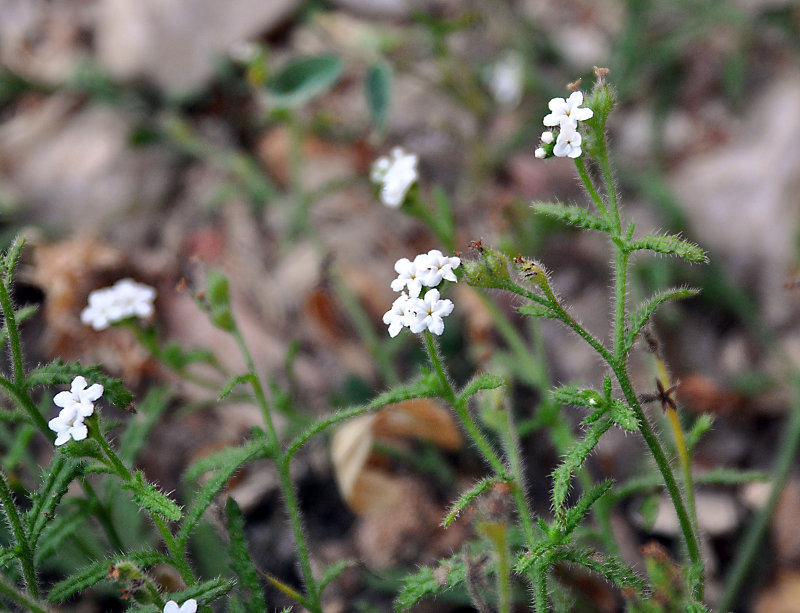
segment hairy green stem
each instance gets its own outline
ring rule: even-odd
[[[51,613],[52,610],[47,606],[30,597],[26,594],[20,591],[12,584],[7,582],[6,578],[0,575],[0,595],[4,596],[5,598],[22,606],[24,610],[33,613]]]
[[[601,214],[604,218],[609,219],[609,213],[602,199],[596,189],[593,182],[589,176],[583,160],[583,156],[574,159],[574,162],[579,175],[591,198]]]
[[[16,321],[13,305],[5,280],[0,280],[0,307],[2,307],[5,319],[5,327],[8,333],[8,337],[12,355],[14,382],[18,387],[23,385],[25,377],[23,363],[22,351],[18,328]]]
[[[43,434],[45,434],[49,439],[53,432],[49,429],[47,420],[43,417],[38,408],[30,397],[26,389],[19,387],[5,377],[0,376],[0,387],[6,394],[19,408],[20,405]]]
[[[732,567],[726,579],[722,598],[719,603],[719,611],[729,611],[734,604],[749,574],[754,560],[759,550],[764,545],[764,538],[787,481],[795,465],[795,460],[800,449],[800,373],[796,372],[792,374],[793,396],[788,426],[780,446],[774,469],[771,473],[773,478],[769,495],[766,503],[759,511],[754,521],[750,524],[740,545]]]
[[[27,592],[32,598],[38,598],[39,593],[33,554],[29,540],[16,506],[5,475],[0,472],[0,500],[18,548],[18,556]]]

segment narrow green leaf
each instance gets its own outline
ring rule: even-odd
[[[228,466],[238,466],[249,460],[264,457],[264,442],[258,439],[252,439],[237,447],[228,447],[199,459],[192,464],[184,473],[184,479],[190,481],[194,481],[201,475],[209,471],[224,469]]]
[[[165,597],[182,603],[191,598],[198,600],[198,605],[202,606],[210,604],[230,592],[236,584],[233,580],[221,577],[218,577],[189,587],[181,592],[172,593]]]
[[[400,612],[409,610],[425,597],[438,594],[462,584],[466,577],[466,567],[458,554],[440,562],[438,568],[422,567],[416,572],[404,578],[403,585],[398,594],[394,604],[395,610]]]
[[[625,352],[629,351],[638,335],[654,313],[663,303],[671,300],[688,298],[698,294],[700,290],[692,288],[672,288],[658,292],[641,303],[637,310],[630,315],[630,326],[626,336]]]
[[[506,481],[504,477],[497,476],[492,478],[483,479],[467,491],[463,493],[451,507],[446,516],[442,522],[442,527],[448,527],[472,501],[495,484]]]
[[[648,250],[669,255],[676,255],[694,263],[707,263],[708,259],[706,254],[698,245],[684,240],[677,236],[671,235],[647,235],[631,243],[630,250]]]
[[[17,235],[8,249],[2,257],[2,265],[6,273],[4,277],[7,286],[9,285],[24,246],[26,241],[22,235]]]
[[[39,538],[39,542],[34,555],[35,563],[40,564],[42,560],[46,560],[53,555],[57,555],[63,543],[67,539],[76,535],[79,530],[84,530],[90,517],[88,509],[81,508],[76,511],[68,513],[59,512],[51,521],[47,522]]]
[[[356,566],[357,561],[348,559],[344,559],[328,565],[324,569],[323,574],[319,581],[318,585],[320,592],[321,592],[344,571],[349,568]]]
[[[189,365],[195,363],[201,363],[212,364],[217,360],[212,352],[204,349],[197,349],[186,351],[177,342],[170,342],[159,352],[159,356],[168,367],[176,371],[182,371]]]
[[[645,589],[643,580],[625,563],[613,556],[605,556],[587,549],[567,548],[558,548],[554,554],[555,558],[579,564],[601,575],[624,590],[634,590],[640,593]]]
[[[554,548],[554,544],[548,540],[538,543],[529,550],[519,555],[514,568],[515,572],[519,574],[525,574],[533,567],[541,563],[542,560],[546,559],[550,551]],[[548,526],[541,526],[541,519],[540,522],[540,528],[547,533]]]
[[[519,313],[526,316],[550,318],[558,318],[558,313],[550,307],[543,304],[533,302],[517,307],[516,309]]]
[[[332,54],[321,54],[321,55],[301,57],[290,60],[283,68],[269,78],[266,84],[267,91],[273,104],[280,107],[295,107],[304,103],[329,89],[339,78],[343,67],[340,58]]]
[[[127,561],[141,567],[147,567],[163,563],[171,564],[169,556],[153,551],[137,551],[92,563],[55,585],[49,592],[47,597],[48,601],[54,603],[63,601],[76,594],[95,585],[107,577],[109,565]]]
[[[579,525],[594,503],[608,492],[613,485],[613,480],[608,480],[596,485],[586,492],[583,493],[576,504],[567,511],[562,528],[564,534],[570,534]]]
[[[637,432],[640,428],[640,424],[632,408],[620,400],[616,399],[611,402],[609,414],[616,424],[626,430],[633,432]]]
[[[248,443],[236,449],[236,453],[225,456],[225,463],[216,467],[216,472],[200,489],[195,495],[193,503],[189,506],[177,537],[177,542],[185,544],[194,528],[210,504],[241,465],[260,456],[263,452],[263,445],[256,445]]]
[[[460,401],[465,401],[481,390],[487,390],[496,389],[505,385],[505,378],[486,373],[482,373],[470,380],[462,390],[459,396]]]
[[[742,471],[725,468],[717,468],[693,475],[693,480],[696,486],[703,485],[739,485],[744,483],[769,481],[769,475],[761,471]],[[652,474],[633,478],[617,486],[610,495],[615,501],[622,500],[631,496],[660,490],[664,488],[664,484],[660,475]]]
[[[365,79],[365,94],[371,118],[374,125],[378,130],[384,130],[389,108],[392,79],[391,69],[387,63],[381,61],[373,64],[368,68]]]
[[[266,613],[266,603],[259,580],[247,547],[247,542],[244,532],[244,519],[238,504],[231,496],[226,503],[226,513],[230,540],[228,550],[231,568],[239,579],[239,588],[244,594],[246,610],[250,613]]]
[[[553,389],[551,393],[554,400],[561,404],[581,406],[594,410],[604,407],[605,403],[599,393],[594,390],[588,389],[583,389],[576,385],[566,385]]]
[[[29,319],[38,311],[38,305],[26,305],[14,311],[15,316],[15,320],[18,325]],[[0,348],[4,345],[7,340],[8,332],[5,323],[0,330]]]
[[[571,225],[593,230],[610,231],[610,227],[606,221],[581,207],[572,205],[566,205],[559,203],[554,203],[534,202],[532,205],[533,211],[564,222]]]
[[[26,382],[28,387],[45,386],[52,386],[58,384],[70,384],[75,377],[82,374],[87,380],[88,384],[100,383],[104,386],[103,398],[122,409],[126,409],[133,402],[133,394],[126,388],[121,380],[106,376],[98,365],[84,366],[77,362],[68,364],[59,359],[44,366],[34,369],[28,376]]]
[[[234,377],[224,386],[220,392],[219,399],[223,399],[229,395],[233,390],[237,386],[241,384],[246,384],[252,382],[254,377],[252,373],[248,373],[240,375]]]
[[[709,414],[701,414],[696,420],[691,429],[686,434],[686,444],[688,452],[691,454],[702,436],[712,428],[714,420],[713,416]]]
[[[167,496],[156,489],[153,485],[146,482],[141,471],[137,471],[132,482],[122,485],[123,489],[132,490],[134,499],[138,505],[160,515],[170,521],[179,521],[182,515],[181,508]]]
[[[566,512],[565,501],[571,486],[572,473],[583,465],[586,459],[596,446],[600,438],[614,423],[611,418],[604,418],[592,424],[586,432],[584,437],[569,449],[563,462],[556,469],[553,474],[553,504],[556,517],[561,523],[565,522]]]
[[[60,454],[55,454],[49,468],[43,472],[42,485],[31,497],[32,503],[31,507],[26,514],[26,520],[30,542],[34,549],[39,538],[48,520],[52,518],[56,508],[65,494],[72,481],[83,473],[85,465],[82,461],[65,457]]]

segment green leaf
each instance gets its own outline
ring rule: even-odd
[[[676,255],[694,263],[707,263],[708,259],[706,253],[698,246],[673,235],[647,235],[635,241],[630,246],[630,250],[648,250],[663,254]]]
[[[250,613],[266,613],[266,603],[259,580],[247,547],[247,542],[244,532],[244,519],[237,502],[230,496],[226,503],[226,513],[230,540],[228,550],[231,568],[239,579],[239,588],[244,594],[246,610]]]
[[[712,428],[714,420],[713,416],[709,414],[701,414],[696,420],[691,428],[685,435],[687,451],[691,454],[702,436]]]
[[[75,377],[79,375],[86,377],[88,385],[99,383],[103,385],[103,398],[122,409],[126,409],[133,402],[133,395],[124,385],[121,380],[106,376],[98,365],[83,366],[78,362],[68,364],[59,359],[44,366],[35,369],[28,374],[27,381],[27,387],[50,386],[58,384],[70,384]]]
[[[198,522],[207,508],[233,475],[244,463],[262,456],[264,452],[264,445],[251,441],[242,446],[229,451],[235,452],[224,456],[224,463],[217,465],[215,474],[205,483],[195,495],[193,503],[189,507],[176,539],[179,543],[186,544],[191,532]]]
[[[132,490],[135,502],[141,507],[143,507],[153,513],[157,513],[169,521],[179,521],[182,515],[181,508],[167,496],[156,489],[153,485],[146,482],[141,471],[137,471],[132,481],[121,486],[123,489]]]
[[[532,302],[518,307],[516,310],[521,314],[526,316],[550,318],[558,318],[558,313],[550,307],[539,303]]]
[[[365,79],[365,94],[372,121],[375,127],[379,130],[383,130],[386,122],[390,100],[392,77],[391,69],[386,62],[377,62],[368,68]]]
[[[583,493],[576,504],[567,511],[562,528],[564,534],[570,534],[579,525],[594,503],[608,492],[613,485],[613,480],[607,480],[593,487],[588,491]]]
[[[603,418],[592,424],[586,432],[585,437],[572,446],[568,451],[564,460],[556,469],[553,474],[553,504],[556,517],[561,523],[565,523],[566,515],[565,501],[571,486],[571,480],[573,472],[582,466],[599,441],[600,437],[614,424],[613,420],[609,418]]]
[[[46,524],[39,538],[39,542],[34,555],[35,562],[38,564],[54,555],[58,554],[65,540],[75,535],[80,530],[84,530],[91,514],[86,507],[66,514],[61,512]]]
[[[462,390],[459,396],[459,401],[464,402],[479,391],[495,389],[502,387],[505,383],[505,379],[498,376],[485,373],[478,375],[468,382],[466,386]]]
[[[182,371],[189,365],[195,363],[202,363],[211,364],[215,363],[216,358],[212,352],[204,349],[197,349],[186,351],[177,342],[170,342],[158,354],[161,360],[170,368],[176,371]]]
[[[126,561],[141,567],[147,567],[163,563],[170,563],[169,557],[154,551],[139,551],[129,553],[110,559],[100,560],[89,565],[53,586],[47,597],[48,601],[54,603],[63,601],[76,594],[95,585],[106,578],[110,564],[119,564]]]
[[[472,501],[495,484],[507,481],[506,477],[496,476],[496,477],[484,479],[480,481],[474,486],[460,496],[457,501],[453,504],[442,522],[442,527],[448,527]]]
[[[15,320],[18,325],[29,319],[31,317],[38,311],[38,305],[26,305],[14,311],[15,315]],[[8,333],[5,322],[0,330],[0,348],[4,345],[7,339]]]
[[[328,565],[324,568],[323,575],[319,581],[318,586],[320,593],[345,570],[357,565],[357,561],[348,559],[344,559]]]
[[[232,590],[235,585],[234,580],[219,577],[191,586],[180,592],[172,593],[165,597],[182,603],[191,598],[195,598],[200,606],[207,605],[215,601],[225,595]]]
[[[56,508],[65,494],[72,481],[83,473],[85,465],[82,461],[68,458],[60,454],[55,454],[49,468],[43,472],[42,485],[31,497],[32,504],[26,515],[27,529],[31,547],[35,548],[37,542],[49,519],[52,519]]]
[[[272,102],[278,107],[296,107],[304,103],[327,90],[338,80],[342,70],[342,63],[339,57],[332,54],[322,54],[320,55],[303,57],[292,59],[280,70],[269,78],[266,84],[266,88]]]
[[[21,255],[21,252],[26,242],[24,237],[20,235],[17,235],[8,249],[2,257],[2,265],[5,272],[4,280],[7,287],[9,286],[17,264]]]
[[[581,207],[572,205],[566,205],[559,203],[554,203],[534,202],[531,207],[536,212],[572,225],[588,229],[610,232],[610,227],[606,221]]]
[[[209,313],[212,323],[221,329],[229,332],[235,330],[235,324],[230,307],[229,292],[229,283],[227,278],[217,271],[209,269],[206,284],[206,299],[209,309]]]
[[[561,404],[581,406],[594,410],[604,408],[605,402],[597,391],[589,389],[583,389],[576,385],[565,385],[557,388],[553,389],[551,393],[554,400]]]
[[[184,473],[184,479],[191,481],[195,480],[201,475],[209,471],[225,469],[227,466],[240,465],[244,462],[253,459],[264,457],[265,453],[263,441],[258,439],[252,439],[237,447],[228,447],[216,452],[210,454],[194,462]]]
[[[466,577],[466,567],[458,554],[440,562],[438,568],[422,567],[415,573],[404,578],[403,585],[398,594],[394,604],[396,612],[407,611],[425,597],[441,593],[462,584]]]
[[[613,556],[605,556],[587,549],[561,548],[554,551],[554,558],[579,564],[601,575],[624,590],[634,590],[640,593],[645,589],[643,580],[625,563]]]
[[[611,404],[609,414],[616,424],[626,430],[633,432],[637,432],[640,428],[640,424],[632,408],[620,400],[614,399]]]
[[[235,387],[241,384],[250,384],[254,379],[254,375],[250,373],[240,375],[236,376],[227,382],[220,392],[219,399],[223,399],[231,393]]]
[[[630,327],[626,335],[625,352],[629,351],[639,333],[646,324],[657,309],[664,303],[671,300],[688,298],[698,294],[700,290],[692,288],[672,288],[658,292],[641,303],[637,310],[630,315]]]

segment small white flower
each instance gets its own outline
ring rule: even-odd
[[[197,603],[195,599],[188,599],[179,607],[175,601],[171,601],[167,602],[163,610],[163,613],[196,613],[197,609]]]
[[[414,314],[410,309],[410,298],[404,291],[394,302],[391,309],[384,314],[383,318],[383,322],[389,326],[388,330],[390,337],[395,338],[403,328],[408,326]]]
[[[87,382],[83,376],[76,376],[72,383],[70,392],[62,391],[54,397],[54,403],[62,408],[58,416],[48,422],[48,427],[58,434],[54,445],[59,446],[67,442],[71,438],[77,441],[85,439],[89,432],[83,421],[85,417],[92,415],[94,411],[94,402],[103,395],[103,385],[95,384],[86,389]]]
[[[508,52],[493,65],[486,78],[487,85],[495,100],[501,105],[509,107],[514,107],[518,105],[522,97],[523,91],[524,69],[522,58],[515,52]]]
[[[546,156],[546,151],[542,148],[540,147],[535,150],[534,154],[536,158],[540,159],[544,159]]]
[[[424,275],[422,282],[426,287],[434,287],[440,284],[443,279],[445,279],[453,282],[457,282],[457,278],[452,270],[460,265],[460,258],[456,257],[445,257],[440,250],[430,250],[425,257],[427,264],[427,271]]]
[[[542,143],[547,144],[548,144],[552,143],[555,139],[554,135],[552,131],[546,131],[541,134],[541,135],[540,139]]]
[[[417,333],[427,329],[434,334],[441,335],[444,329],[444,324],[443,317],[449,315],[453,310],[454,306],[453,302],[448,299],[441,300],[439,292],[436,288],[427,291],[423,298],[411,299],[411,308],[414,312],[414,320],[410,322],[409,326],[412,332]]]
[[[429,269],[426,254],[421,254],[417,256],[413,262],[405,258],[401,258],[396,262],[394,267],[399,276],[391,284],[391,288],[395,291],[402,291],[404,287],[408,288],[409,297],[415,298],[419,296],[423,284],[423,280]]]
[[[407,192],[416,181],[418,177],[417,169],[418,157],[413,154],[406,154],[402,148],[397,147],[392,150],[390,157],[381,157],[374,162],[371,171],[371,180],[381,186],[380,193],[381,200],[385,205],[395,208],[400,206],[405,199]]]
[[[578,121],[589,119],[593,116],[593,111],[588,108],[581,108],[580,106],[583,102],[583,94],[579,91],[575,91],[566,100],[563,98],[555,98],[551,99],[548,105],[552,112],[544,117],[543,122],[545,126],[560,126],[562,129],[569,126],[576,129]]]
[[[102,330],[112,324],[131,317],[149,318],[154,312],[153,303],[156,293],[154,288],[134,281],[130,279],[122,279],[110,287],[99,289],[90,293],[88,299],[88,306],[81,312],[81,320],[84,324],[92,326],[96,330]]]
[[[558,136],[556,143],[553,149],[553,154],[558,157],[565,157],[576,158],[580,156],[582,152],[581,146],[582,142],[582,138],[579,132],[575,129],[567,129],[562,127],[562,129]]]

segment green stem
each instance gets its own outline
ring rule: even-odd
[[[795,372],[792,377],[793,381],[793,397],[788,426],[781,444],[772,474],[773,478],[767,502],[750,525],[740,545],[731,570],[726,578],[723,595],[719,604],[719,611],[726,611],[731,609],[749,574],[756,555],[765,542],[764,538],[782,493],[794,466],[800,445],[800,373]]]
[[[254,361],[247,345],[238,327],[234,327],[232,333],[246,362],[250,377],[250,382],[255,396],[265,421],[267,438],[279,474],[283,498],[293,531],[304,582],[309,602],[312,613],[322,613],[320,592],[312,571],[307,540],[289,470],[290,460],[293,454],[287,453],[281,453],[280,442],[272,418],[270,409],[260,379],[256,373]]]
[[[118,533],[113,523],[111,512],[102,502],[89,481],[88,478],[84,478],[82,484],[83,489],[87,496],[90,502],[95,515],[106,533],[110,543],[115,550],[119,552],[124,551],[124,546]]]
[[[13,306],[5,280],[0,280],[0,307],[2,307],[5,319],[5,327],[8,333],[8,337],[12,354],[13,369],[14,375],[14,382],[16,386],[23,386],[25,378],[21,345],[20,339]]]
[[[28,594],[34,598],[38,598],[39,593],[33,553],[20,517],[4,473],[0,473],[0,498],[6,517],[14,535],[19,551],[18,555]]]
[[[24,607],[24,610],[33,613],[51,613],[51,610],[45,605],[33,599],[26,594],[21,592],[12,584],[7,582],[6,578],[0,575],[0,595],[4,596],[9,600],[15,602]]]
[[[194,585],[197,581],[186,557],[186,553],[173,536],[165,521],[155,513],[149,513],[169,552],[175,567],[179,572],[187,585]],[[90,428],[90,435],[100,445],[110,462],[112,468],[125,483],[130,483],[134,482],[134,476],[119,458],[100,432],[96,424],[92,424]]]
[[[548,609],[547,586],[547,572],[548,564],[544,562],[534,565],[532,570],[533,574],[533,581],[534,603],[536,613],[547,613]]]
[[[574,162],[579,175],[591,198],[594,203],[603,217],[609,220],[609,214],[607,209],[587,172],[583,158],[583,155],[574,159]]]
[[[53,433],[48,426],[48,421],[44,418],[35,404],[25,389],[19,387],[9,380],[4,377],[0,376],[0,387],[13,402],[19,407],[21,406],[35,424],[46,436],[52,440],[51,436]]]
[[[615,361],[620,362],[624,361],[626,324],[627,314],[627,267],[629,254],[618,247],[615,242],[615,317],[613,326],[614,338],[614,357]]]
[[[620,215],[616,190],[614,186],[613,176],[608,157],[607,147],[604,139],[601,140],[599,160],[603,173],[609,199],[610,208],[613,215],[615,234],[620,236],[621,232],[621,224]]]

